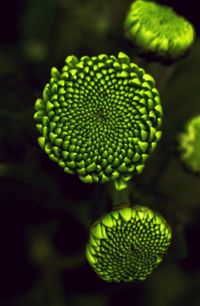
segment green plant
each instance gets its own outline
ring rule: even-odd
[[[127,187],[127,183],[135,173],[141,173],[146,160],[155,147],[161,136],[162,109],[158,91],[155,86],[154,79],[141,68],[131,61],[127,55],[120,52],[117,57],[103,54],[92,57],[84,56],[80,60],[73,55],[66,58],[65,64],[60,73],[56,68],[52,68],[50,83],[45,86],[42,99],[37,99],[35,106],[36,112],[34,116],[37,123],[37,128],[41,135],[38,140],[40,145],[52,160],[56,161],[69,174],[77,173],[82,181],[86,183],[103,183],[113,180],[118,191]]]
[[[102,54],[95,56],[84,56],[79,59],[74,56],[68,56],[62,69],[52,68],[50,81],[44,88],[42,98],[37,99],[35,103],[35,114],[36,126],[40,134],[38,141],[42,149],[69,174],[77,174],[83,183],[103,183],[114,182],[115,190],[111,192],[118,200],[119,207],[97,220],[91,228],[86,251],[87,260],[94,270],[103,280],[115,282],[141,280],[146,279],[162,260],[171,242],[172,231],[163,217],[149,208],[137,205],[131,208],[128,204],[124,204],[125,199],[120,198],[121,190],[129,190],[129,182],[136,174],[141,173],[149,156],[156,146],[161,136],[162,110],[159,92],[156,88],[154,78],[135,63],[122,51],[117,56]],[[136,0],[132,5],[125,21],[125,30],[127,35],[143,53],[153,54],[154,59],[161,59],[165,62],[172,62],[177,60],[187,53],[195,37],[193,26],[183,18],[179,16],[170,8],[151,2]],[[185,136],[180,136],[184,149],[188,143]],[[194,140],[194,130],[190,128],[190,139]],[[184,158],[190,154],[184,152]]]
[[[186,53],[194,41],[195,37],[195,32],[191,23],[181,16],[177,15],[172,8],[150,1],[136,0],[132,4],[126,18],[124,26],[127,37],[138,47],[140,52],[149,53],[155,57],[163,59],[166,61],[176,60],[186,54]]]
[[[180,155],[181,158],[186,167],[192,171],[198,173],[200,173],[200,154],[199,156],[200,148],[200,116],[196,115],[185,123],[184,131],[182,131],[179,135],[178,139]]]
[[[127,204],[121,206],[102,217],[91,227],[89,240],[86,253],[88,261],[98,275],[103,279],[107,281],[119,282],[123,281],[127,282],[135,280],[145,280],[152,271],[162,260],[163,256],[171,242],[171,230],[164,219],[158,214],[146,207],[141,206],[127,207]]]

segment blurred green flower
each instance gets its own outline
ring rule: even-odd
[[[24,56],[29,60],[36,63],[39,62],[43,61],[47,56],[47,47],[45,43],[45,42],[39,40],[33,39],[29,39],[24,42],[23,47]]]
[[[134,42],[136,46],[138,46],[141,52],[153,55],[158,58],[162,58],[166,60],[176,60],[184,55],[194,41],[195,37],[195,32],[193,26],[184,18],[176,14],[172,8],[149,1],[136,0],[132,4],[126,18],[124,27],[127,37]]]
[[[91,228],[90,235],[86,251],[87,260],[97,274],[106,281],[120,282],[123,281],[127,282],[135,280],[145,280],[155,267],[157,267],[162,260],[163,256],[170,244],[171,240],[171,229],[163,218],[158,213],[154,212],[148,208],[140,206],[136,206],[134,207],[122,207],[109,213],[96,222]]]
[[[148,156],[152,152],[161,136],[162,109],[158,92],[153,78],[131,61],[127,55],[120,52],[117,57],[104,54],[92,57],[86,56],[79,59],[74,56],[68,56],[60,73],[56,68],[52,68],[50,82],[45,86],[42,98],[35,101],[35,117],[37,129],[41,135],[38,140],[40,145],[53,161],[57,162],[69,174],[77,173],[82,181],[88,183],[98,182],[102,183],[113,180],[118,190],[126,188],[128,182],[132,177],[134,173],[140,173]]]
[[[186,122],[184,130],[179,136],[179,145],[180,155],[182,160],[187,167],[189,169],[193,171],[193,172],[200,173],[200,115],[197,115]]]

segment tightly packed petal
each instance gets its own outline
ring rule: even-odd
[[[166,60],[175,60],[184,55],[194,41],[195,37],[195,32],[193,26],[184,18],[176,14],[172,8],[152,2],[137,0],[132,3],[132,4],[125,20],[125,29],[127,37],[135,43],[139,47],[141,52],[150,54],[156,57],[165,59]]]
[[[179,135],[179,145],[180,155],[183,162],[186,166],[189,169],[194,172],[199,173],[200,173],[200,115],[198,115],[189,120],[188,121],[185,125],[185,127],[184,132]]]
[[[42,98],[36,100],[34,117],[37,123],[37,128],[40,134],[39,143],[52,160],[56,161],[69,174],[77,173],[83,182],[90,183],[102,183],[113,180],[118,190],[126,187],[127,183],[132,177],[134,173],[141,173],[146,160],[155,147],[161,135],[162,109],[158,92],[153,78],[131,61],[127,55],[120,52],[117,57],[105,55],[93,56],[94,57],[85,56],[79,59],[74,56],[66,57],[65,65],[60,72],[55,68],[52,69],[50,82],[45,86]]]
[[[170,244],[171,240],[171,229],[163,218],[159,214],[154,212],[148,208],[140,206],[133,207],[122,207],[109,213],[96,222],[92,227],[90,231],[90,235],[86,251],[87,260],[97,274],[106,281],[115,282],[127,282],[137,280],[144,280],[159,264],[162,260],[163,256]]]

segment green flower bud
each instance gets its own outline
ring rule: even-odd
[[[172,8],[149,1],[136,0],[132,4],[126,18],[124,26],[127,37],[139,48],[140,52],[152,55],[156,58],[161,58],[167,61],[173,61],[183,56],[194,41],[195,37],[195,32],[191,23],[181,16],[177,15]]]
[[[89,239],[86,250],[86,256],[89,263],[93,268],[94,270],[103,280],[111,282],[127,282],[137,280],[141,281],[146,279],[148,275],[152,273],[153,269],[157,267],[162,260],[163,256],[170,244],[171,240],[171,229],[162,216],[146,207],[138,206],[133,207],[121,207],[112,211],[100,219],[91,227]]]
[[[196,173],[200,173],[200,115],[197,115],[191,119],[186,122],[184,130],[179,136],[178,142],[179,144],[180,156],[183,162],[186,166],[189,169]]]
[[[85,56],[79,59],[74,56],[68,56],[60,73],[56,68],[52,68],[50,83],[45,86],[42,97],[35,102],[35,118],[40,136],[38,140],[39,144],[53,161],[57,162],[69,174],[77,173],[83,182],[90,183],[103,183],[113,180],[117,189],[126,188],[128,182],[132,177],[134,173],[140,173],[148,156],[152,152],[161,136],[162,109],[158,92],[153,78],[131,61],[127,55],[120,52],[117,57],[103,54],[91,57]]]

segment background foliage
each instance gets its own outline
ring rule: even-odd
[[[200,59],[200,44],[198,36],[193,48],[188,56],[170,68],[154,63],[149,64],[137,58],[133,47],[125,40],[123,32],[123,22],[131,0],[49,0],[15,1],[7,0],[1,9],[0,24],[0,243],[1,247],[0,274],[0,305],[5,306],[65,306],[91,306],[143,305],[154,306],[174,306],[185,305],[196,306],[200,304],[200,250],[199,246],[200,226],[200,178],[187,171],[182,165],[176,152],[176,137],[187,119],[200,112]],[[85,261],[84,250],[87,241],[89,227],[101,214],[111,209],[111,199],[105,185],[89,185],[80,182],[76,175],[68,175],[43,152],[37,144],[37,134],[33,117],[35,99],[40,95],[44,85],[48,80],[51,66],[61,67],[67,55],[95,55],[101,53],[117,54],[120,50],[128,53],[133,60],[139,61],[144,68],[156,78],[164,109],[163,137],[154,153],[148,161],[144,173],[135,178],[131,186],[131,199],[133,204],[139,202],[160,211],[172,227],[174,233],[172,246],[163,262],[146,281],[127,284],[110,284],[99,279]],[[159,1],[172,6],[194,24],[198,35],[200,24],[196,13],[198,2],[192,1]],[[160,75],[164,75],[161,81]]]

